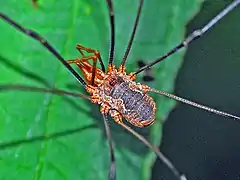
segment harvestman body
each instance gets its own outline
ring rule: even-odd
[[[168,167],[179,180],[187,179],[184,175],[181,175],[173,165],[158,149],[154,147],[142,136],[123,123],[123,117],[132,124],[139,127],[144,127],[153,124],[155,119],[156,105],[153,99],[146,92],[154,92],[201,109],[236,120],[240,120],[240,117],[235,116],[230,114],[207,107],[199,104],[162,91],[156,90],[144,85],[135,82],[136,76],[139,73],[148,69],[177,51],[199,37],[207,31],[229,12],[240,4],[240,0],[236,0],[233,2],[221,12],[211,21],[201,29],[194,32],[187,37],[184,41],[167,53],[151,63],[139,69],[138,71],[127,74],[125,64],[126,60],[131,48],[137,27],[143,3],[143,0],[140,0],[138,11],[131,37],[121,65],[117,68],[113,65],[115,40],[114,15],[112,0],[107,0],[109,11],[111,30],[111,47],[108,68],[106,72],[99,52],[95,50],[78,45],[77,48],[83,57],[73,60],[65,61],[53,47],[43,38],[35,32],[24,28],[4,14],[0,12],[0,18],[9,23],[17,29],[25,34],[30,36],[41,43],[65,66],[84,87],[91,97],[88,97],[84,95],[53,89],[46,89],[27,86],[15,85],[0,85],[0,90],[26,90],[55,93],[56,94],[61,94],[84,98],[101,105],[101,112],[103,115],[105,127],[109,143],[111,159],[111,164],[109,172],[109,180],[116,180],[116,172],[114,152],[108,123],[107,114],[111,115],[115,121],[134,135],[146,145],[154,151],[157,155]],[[30,142],[38,140],[49,139],[50,136],[46,137],[42,136],[38,136],[29,140],[21,140],[0,144],[1,149],[8,147]],[[76,64],[83,73],[84,79],[69,65],[72,64]],[[53,137],[57,137],[67,134],[65,133],[57,133],[51,136]],[[96,68],[97,60],[99,60],[102,69]],[[84,56],[83,50],[84,51],[92,54],[88,56]],[[36,7],[37,0],[32,0]],[[88,62],[91,60],[93,61],[93,66]],[[68,132],[68,134],[77,132]]]
[[[117,123],[122,123],[122,116],[128,121],[132,124],[139,127],[144,127],[152,124],[155,119],[156,105],[153,99],[146,93],[149,89],[147,86],[135,83],[133,80],[136,78],[130,74],[128,75],[124,72],[122,72],[122,67],[120,67],[118,71],[114,68],[109,68],[109,69],[104,78],[97,87],[90,87],[86,89],[92,96],[92,102],[96,103],[101,105],[101,112],[106,115],[109,113]]]
[[[88,85],[86,89],[91,95],[91,102],[101,105],[101,113],[107,116],[108,112],[117,123],[122,123],[122,117],[123,117],[132,124],[139,127],[144,127],[150,125],[154,122],[155,118],[156,109],[156,105],[153,99],[146,93],[151,89],[145,85],[138,83],[133,82],[136,78],[135,73],[126,74],[126,69],[124,66],[120,66],[117,71],[114,65],[109,65],[106,73],[95,66],[98,59],[101,63],[102,60],[99,52],[95,50],[81,46],[82,45],[77,45],[77,48],[83,57],[80,59],[78,59],[66,61],[70,64],[74,63],[79,67],[82,72],[85,79]],[[82,51],[86,51],[94,54],[86,57],[85,57]],[[89,60],[93,60],[94,66],[88,63]]]

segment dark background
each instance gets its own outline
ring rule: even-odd
[[[164,125],[163,140],[160,148],[163,153],[168,156],[177,168],[187,176],[188,180],[233,180],[240,179],[240,123],[227,118],[205,112],[179,103],[169,116]],[[240,32],[240,7],[238,7],[201,38],[191,44],[188,48],[185,57],[184,63],[179,73],[176,83],[175,94],[224,111],[240,116]],[[219,11],[227,5],[231,1],[223,1],[215,0],[205,2],[199,14],[191,21],[187,27],[187,34],[202,26],[215,16]],[[158,160],[153,168],[153,180],[162,179],[175,179],[166,167]]]

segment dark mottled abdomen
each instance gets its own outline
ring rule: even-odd
[[[140,123],[144,123],[147,124],[143,126],[149,125],[152,123],[155,117],[155,104],[153,100],[149,95],[141,93],[137,91],[135,91],[129,88],[129,84],[126,82],[120,82],[122,83],[116,85],[112,90],[111,93],[111,97],[115,99],[121,99],[123,102],[123,106],[124,108],[120,110],[122,115],[131,123],[135,125],[142,126],[142,125],[135,124],[137,123],[138,120]]]

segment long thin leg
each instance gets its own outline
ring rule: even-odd
[[[115,160],[114,149],[111,135],[109,126],[109,122],[106,115],[103,114],[104,123],[106,132],[106,135],[108,140],[110,152],[110,156],[111,166],[110,164],[108,179],[111,180],[116,180],[116,167]]]
[[[121,126],[131,133],[141,141],[152,150],[152,151],[156,153],[159,158],[173,173],[176,177],[177,178],[180,180],[186,180],[186,179],[185,175],[181,174],[174,166],[169,159],[162,154],[156,147],[152,146],[150,142],[143,137],[143,136],[139,134],[131,128],[125,124],[123,123],[119,123]]]
[[[24,144],[28,144],[39,141],[44,141],[52,139],[54,139],[65,136],[70,135],[77,133],[79,133],[85,130],[92,128],[96,128],[97,126],[95,124],[91,124],[86,126],[74,129],[70,129],[65,131],[57,132],[46,135],[42,135],[33,137],[32,138],[17,140],[1,143],[0,144],[0,148],[1,150],[9,148],[11,148]]]
[[[84,51],[89,52],[87,53],[92,53],[96,56],[99,61],[103,72],[105,72],[105,67],[101,57],[101,55],[99,51],[89,48],[85,47],[81,45],[77,45],[76,47],[79,52],[80,52],[83,57],[85,56],[83,52]]]
[[[86,99],[89,99],[87,100],[91,101],[91,98],[88,96],[83,94],[71,92],[62,90],[56,89],[55,88],[51,89],[44,88],[31,86],[27,85],[14,84],[8,85],[10,84],[0,84],[0,92],[3,91],[17,90],[22,91],[40,92],[49,93],[60,95],[66,95],[70,96],[75,97]]]
[[[183,175],[181,175],[168,158],[163,155],[156,147],[152,146],[150,142],[141,135],[139,134],[131,128],[125,124],[124,124],[122,120],[122,116],[120,112],[116,109],[109,109],[109,112],[112,117],[113,117],[114,121],[121,125],[124,128],[131,133],[141,141],[147,146],[154,152],[156,153],[159,158],[172,172],[179,180],[186,180],[186,177]],[[107,112],[107,109],[106,110]]]
[[[19,140],[8,142],[7,142],[0,144],[0,149],[5,149],[9,147],[14,147],[22,144],[26,144],[37,141],[46,140],[59,137],[66,135],[68,135],[79,132],[85,129],[95,127],[94,125],[88,125],[88,126],[75,129],[67,130],[69,131],[59,132],[43,136],[38,136],[28,139]],[[65,91],[57,89],[48,89],[35,87],[31,86],[21,85],[0,85],[0,91],[13,90],[31,91],[36,92],[43,92],[56,94],[61,95],[67,95],[75,97],[79,97],[90,100],[92,99],[90,97],[83,94]],[[109,124],[107,117],[103,115],[106,134],[109,143],[110,153],[110,157],[111,163],[109,171],[109,180],[115,180],[116,178],[116,169],[114,151],[113,144],[110,131]]]
[[[0,12],[0,18],[7,22],[15,28],[28,36],[29,36],[34,39],[40,43],[48,50],[64,65],[73,75],[83,86],[85,86],[87,85],[83,78],[81,78],[79,74],[71,67],[57,51],[47,42],[47,40],[42,37],[36,32],[32,30],[24,28],[4,14]]]
[[[210,29],[219,21],[226,15],[230,12],[240,4],[240,0],[235,0],[218,14],[218,15],[205,25],[203,28],[196,30],[192,33],[182,42],[164,55],[147,65],[141,68],[132,75],[134,76],[145,70],[150,68],[156,64],[162,61],[171,55],[178,51],[182,48],[185,47],[191,42],[197,39]]]
[[[230,118],[231,119],[240,121],[240,117],[234,115],[221,111],[205,106],[189,100],[185,99],[169,93],[162,91],[154,89],[150,89],[149,91],[152,92],[154,92],[162,95],[175,100],[192,106],[195,107],[199,108],[218,115]]]
[[[110,37],[110,46],[109,61],[108,66],[113,66],[114,57],[115,45],[115,25],[114,12],[113,5],[111,0],[106,0],[109,10],[110,27],[111,34]]]
[[[144,1],[145,0],[141,0],[139,4],[137,15],[134,23],[134,27],[129,41],[128,45],[123,58],[121,64],[121,66],[124,66],[128,56],[131,49],[132,45],[136,32],[138,25],[139,20],[142,8]]]
[[[4,149],[12,147],[15,147],[23,144],[27,144],[38,141],[48,140],[65,136],[81,132],[84,130],[91,128],[95,128],[97,126],[93,124],[91,125],[87,125],[87,126],[74,129],[70,129],[65,131],[52,133],[47,135],[36,136],[31,138],[25,139],[16,140],[2,143],[0,143],[0,149]],[[66,95],[90,100],[92,99],[88,96],[83,94],[71,92],[66,91],[57,89],[49,89],[36,87],[25,85],[10,85],[4,84],[6,85],[1,84],[0,87],[0,92],[2,91],[17,90],[24,91],[39,92],[50,93],[60,95]]]

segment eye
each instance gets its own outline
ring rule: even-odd
[[[118,81],[117,80],[114,76],[109,82],[110,87],[111,86],[115,86]]]

